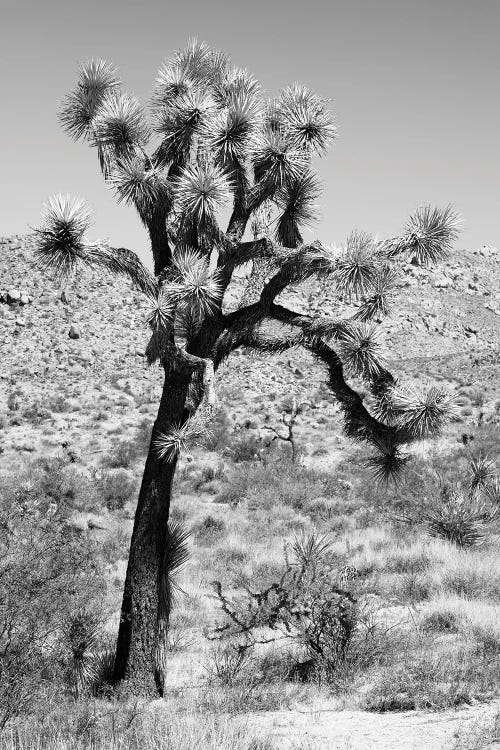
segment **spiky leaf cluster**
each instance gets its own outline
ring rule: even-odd
[[[35,255],[36,261],[42,270],[48,272],[58,281],[63,283],[70,277],[78,261],[84,254],[84,234],[90,225],[90,211],[82,200],[58,194],[47,201],[43,225],[36,230],[38,240]]]
[[[150,208],[161,199],[167,204],[171,202],[171,188],[162,170],[149,166],[143,156],[135,154],[130,157],[117,160],[116,165],[109,179],[109,183],[114,189],[119,202],[124,202],[136,206],[142,220],[146,223]]]
[[[78,84],[75,89],[66,96],[59,113],[60,122],[68,134],[75,140],[88,137],[92,134],[92,127],[94,119],[105,97],[115,90],[120,84],[115,67],[101,59],[90,61],[81,67]]]
[[[335,274],[335,283],[339,292],[349,301],[352,297],[356,298],[365,295],[375,281],[379,267],[379,261],[372,238],[368,234],[361,232],[353,232],[350,236],[339,260]]]
[[[174,183],[176,208],[183,216],[193,220],[197,224],[201,226],[213,224],[216,220],[217,211],[224,207],[229,200],[231,195],[230,183],[227,176],[221,168],[214,164],[208,163],[204,165],[196,164],[184,167]]]
[[[357,312],[355,313],[354,318],[361,321],[372,321],[384,318],[390,314],[396,297],[397,284],[400,277],[399,269],[394,267],[385,262],[380,268],[376,269],[375,275],[369,281],[370,289],[362,299],[362,303]]]
[[[187,311],[202,317],[209,316],[213,313],[220,301],[222,290],[218,271],[212,271],[208,259],[192,248],[179,248],[174,257],[173,262],[162,288],[165,295],[170,300],[182,311]]]
[[[162,432],[158,434],[154,441],[154,446],[158,456],[160,458],[170,462],[182,454],[189,460],[192,456],[192,449],[210,438],[212,434],[208,426],[205,416],[198,411],[195,415],[187,419],[185,423],[171,426],[168,432]]]
[[[450,205],[442,209],[426,205],[417,208],[415,212],[411,215],[400,237],[393,238],[386,243],[386,252],[392,256],[404,253],[422,265],[429,264],[435,264],[447,257],[453,244],[457,240],[460,223],[460,218],[454,209]]]
[[[397,414],[398,424],[411,439],[417,440],[432,436],[437,435],[444,425],[455,412],[454,398],[442,388],[432,387],[422,396],[413,389],[409,388],[404,389],[400,388],[393,393],[392,402]]]
[[[315,205],[320,193],[320,187],[316,175],[310,171],[306,171],[287,181],[276,194],[276,202],[279,212],[276,229],[276,238],[284,247],[297,247],[303,239],[298,228],[311,225],[317,217]]]
[[[343,364],[352,373],[369,381],[380,376],[384,369],[385,362],[381,331],[373,325],[362,323],[357,325],[346,326],[342,332],[339,344],[339,349]]]
[[[469,466],[470,485],[471,491],[482,490],[488,487],[490,482],[495,479],[497,473],[494,461],[485,456],[480,456],[473,458]]]
[[[479,545],[483,542],[491,524],[498,516],[498,512],[494,509],[478,495],[471,496],[458,490],[452,493],[428,512],[425,521],[428,532],[431,536],[445,539],[460,547],[471,547]]]
[[[337,133],[333,117],[328,107],[328,103],[304,87],[297,84],[285,90],[275,105],[275,118],[279,123],[281,129],[285,131],[290,142],[297,148],[309,152],[320,154],[326,153]]]
[[[187,528],[180,522],[170,522],[167,527],[167,534],[163,564],[163,575],[161,585],[161,596],[164,597],[164,611],[170,612],[177,594],[183,592],[177,581],[176,577],[190,558],[189,541],[191,534],[191,530]]]

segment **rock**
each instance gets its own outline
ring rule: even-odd
[[[10,304],[20,303],[21,293],[19,290],[14,289],[10,289],[7,293],[7,302]]]
[[[79,327],[75,325],[71,325],[70,329],[68,334],[70,338],[75,340],[80,338],[81,333]]]
[[[443,276],[438,278],[434,281],[434,287],[440,289],[448,288],[452,285],[452,281],[448,278]]]
[[[26,293],[22,293],[20,297],[20,301],[19,299],[21,305],[26,305],[30,303],[30,299],[28,295]]]

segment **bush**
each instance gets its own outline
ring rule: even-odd
[[[261,591],[255,591],[243,582],[246,595],[230,598],[224,593],[220,582],[213,583],[215,592],[225,616],[225,621],[214,633],[224,639],[231,638],[236,644],[237,653],[241,654],[253,648],[257,643],[270,642],[284,638],[290,639],[301,646],[314,666],[328,672],[336,669],[337,665],[344,659],[356,625],[356,605],[351,593],[332,587],[332,580],[336,579],[329,556],[330,544],[326,538],[312,534],[294,541],[289,553],[285,553],[285,564],[280,578]],[[261,636],[262,629],[273,631],[273,636]]]
[[[32,489],[22,495],[4,496],[0,511],[0,652],[2,657],[0,667],[0,727],[4,725],[20,713],[29,713],[36,710],[40,700],[46,700],[47,685],[60,683],[63,677],[61,655],[63,624],[73,611],[102,597],[105,587],[94,545],[67,526],[54,510],[50,498]]]
[[[66,412],[70,409],[70,405],[66,399],[62,394],[49,397],[47,401],[47,408],[52,412],[58,413],[62,413]]]
[[[110,468],[122,468],[127,469],[134,463],[138,456],[138,446],[136,441],[132,440],[121,440],[103,460],[104,465]]]
[[[144,419],[138,424],[135,441],[138,453],[142,456],[146,456],[148,451],[151,439],[153,424],[150,419]]]
[[[39,425],[44,421],[52,418],[51,411],[37,401],[29,405],[23,412],[23,418],[35,425]]]
[[[92,480],[86,476],[72,464],[70,456],[60,456],[53,458],[45,458],[36,460],[32,462],[16,476],[9,476],[0,479],[0,495],[22,505],[26,502],[30,505],[37,502],[43,506],[50,505],[52,512],[57,514],[58,519],[67,519],[73,510],[88,510],[95,507],[95,486]]]
[[[102,504],[110,511],[122,510],[126,503],[136,498],[137,490],[137,482],[135,477],[131,476],[129,472],[123,469],[116,469],[118,470],[103,473],[101,477],[96,482],[96,488],[98,496]]]
[[[207,544],[211,544],[217,539],[221,538],[226,532],[226,525],[223,519],[217,518],[212,515],[207,516],[193,528],[196,540],[200,543]]]
[[[295,465],[291,461],[280,456],[281,460],[266,460],[255,464],[238,466],[224,478],[227,484],[218,497],[219,502],[235,505],[242,501],[247,501],[251,510],[270,511],[279,504],[285,505],[312,515],[317,515],[317,509],[314,503],[318,498],[324,498],[330,503],[336,501],[347,492],[341,481],[329,474]]]
[[[498,690],[499,682],[498,665],[479,651],[465,647],[455,649],[450,653],[440,653],[431,644],[431,649],[403,654],[402,658],[376,676],[375,681],[366,693],[364,707],[370,711],[382,712],[420,709],[435,710],[449,708],[488,698]]]
[[[260,452],[263,446],[261,440],[257,437],[251,434],[233,438],[230,445],[226,450],[226,452],[232,459],[236,463],[250,462],[259,461],[261,457]]]
[[[500,512],[494,501],[495,493],[494,489],[497,481],[493,462],[481,455],[473,459],[462,472],[459,481],[452,484],[441,477],[441,489],[439,497],[432,505],[427,505],[422,511],[422,521],[430,535],[447,540],[460,547],[472,547],[482,543],[493,522],[497,520]]]
[[[231,426],[231,422],[225,409],[219,408],[216,414],[210,424],[210,436],[207,442],[207,447],[212,450],[221,452],[230,445],[232,441]]]
[[[469,496],[459,492],[455,492],[445,499],[434,509],[430,509],[427,513],[425,524],[431,536],[444,539],[460,547],[473,547],[483,542],[497,514],[490,504],[485,502],[477,495]]]

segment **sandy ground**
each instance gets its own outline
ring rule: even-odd
[[[376,747],[382,750],[450,750],[454,747],[457,733],[465,731],[477,722],[486,721],[500,709],[500,700],[490,704],[480,704],[451,711],[431,713],[425,712],[409,712],[378,714],[361,711],[340,711],[328,708],[325,703],[297,710],[256,714],[249,716],[249,725],[260,730],[269,729],[279,750],[292,750],[303,747],[313,750],[371,750]],[[500,748],[500,742],[490,746],[491,750]]]

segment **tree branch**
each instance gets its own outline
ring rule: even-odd
[[[114,248],[98,243],[90,243],[85,245],[79,260],[90,267],[100,266],[113,273],[127,276],[140,291],[151,296],[157,296],[158,286],[155,277],[142,263],[136,253],[125,248]]]

